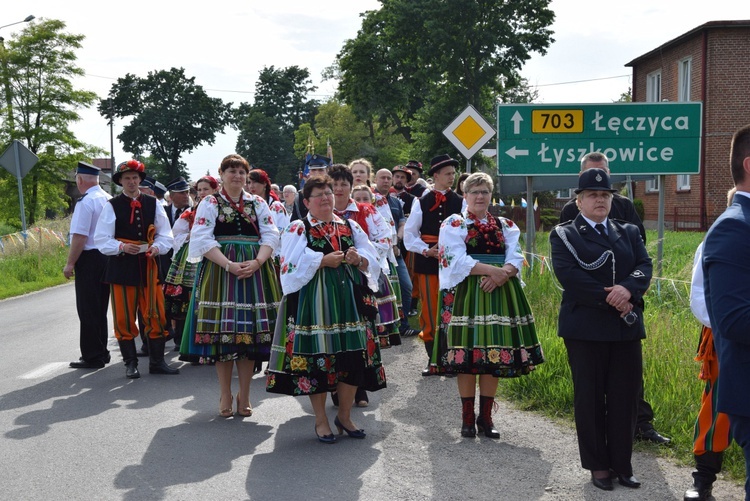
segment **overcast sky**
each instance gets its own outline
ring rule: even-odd
[[[24,2],[5,2],[0,13],[0,26],[21,20],[30,14],[40,18],[64,20],[69,32],[86,35],[77,63],[88,75],[76,84],[105,98],[115,80],[129,72],[143,78],[148,72],[180,67],[212,96],[237,104],[251,101],[258,74],[264,66],[285,67],[295,65],[308,68],[319,89],[315,97],[324,100],[334,92],[335,83],[319,81],[322,70],[331,64],[345,40],[355,36],[361,23],[360,13],[380,6],[375,0],[323,0],[316,2],[297,0],[256,1],[244,0],[214,0],[210,2],[176,2],[135,0],[107,3],[77,0],[28,0]],[[687,3],[682,0],[552,0],[551,7],[555,12],[553,43],[545,56],[534,54],[521,73],[539,90],[539,101],[546,104],[612,102],[630,87],[630,69],[624,66],[627,62],[708,21],[750,19],[742,3],[732,0]],[[235,150],[236,133],[228,129],[212,146],[204,146],[183,157],[193,180],[209,171],[215,175],[221,158]],[[109,151],[109,126],[95,109],[82,112],[83,120],[74,126],[78,139]],[[118,163],[129,158],[115,139],[115,158]],[[0,34],[8,39],[23,24],[1,29]],[[116,122],[115,136],[121,131],[121,125]]]

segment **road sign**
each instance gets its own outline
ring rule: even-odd
[[[529,104],[502,104],[498,106],[498,172],[504,175],[552,175],[575,174],[579,172],[581,157],[592,150],[605,153],[617,174],[697,174],[700,170],[700,161],[702,104],[698,102],[680,103],[658,103],[560,104],[547,105]]]
[[[39,160],[37,156],[18,140],[14,140],[0,157],[0,166],[4,167],[8,172],[20,179],[24,177]]]
[[[496,132],[492,127],[481,115],[476,109],[470,105],[442,132],[466,159],[470,159]]]

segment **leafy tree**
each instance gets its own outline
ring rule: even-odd
[[[267,171],[273,180],[279,184],[293,182],[301,163],[295,156],[294,146],[295,132],[303,123],[313,123],[319,103],[316,99],[308,99],[308,94],[315,91],[307,69],[296,66],[280,69],[270,66],[261,70],[256,87],[253,106],[243,102],[235,112],[235,122],[239,130],[237,145],[237,152],[244,156],[254,165]]]
[[[118,136],[127,151],[142,155],[148,152],[166,166],[168,178],[187,175],[181,156],[192,151],[202,144],[214,144],[216,135],[232,122],[231,103],[225,104],[221,99],[209,97],[202,86],[195,84],[195,77],[187,78],[183,68],[149,72],[145,79],[128,74],[113,84],[108,97],[100,102],[98,108],[101,115],[109,119],[113,117],[132,117],[131,121]]]
[[[309,69],[292,66],[277,70],[273,65],[262,69],[256,86],[253,110],[277,119],[282,125],[283,129],[291,138],[295,129],[305,122],[311,123],[317,110],[319,102],[313,99],[309,100],[307,96],[318,88],[312,85]]]
[[[471,104],[486,116],[492,114],[496,102],[522,83],[517,73],[533,51],[544,54],[552,39],[548,27],[554,19],[554,14],[548,7],[550,0],[445,0],[438,2],[427,0],[381,0],[382,8],[364,14],[361,28],[356,38],[346,42],[333,67],[325,75],[340,77],[339,90],[344,100],[352,106],[357,116],[365,120],[376,120],[394,127],[408,143],[419,142],[422,146],[417,149],[443,148],[442,130],[466,105]]]
[[[244,104],[241,107],[241,113],[243,117],[238,126],[239,131],[237,143],[237,152],[243,156],[254,166],[265,170],[274,182],[287,184],[295,178],[298,162],[294,156],[292,137],[285,132],[285,127],[278,118],[264,114],[252,106]]]
[[[618,99],[612,102],[628,103],[632,102],[632,89],[633,88],[629,87],[626,92],[622,93]]]
[[[328,142],[330,142],[335,163],[347,163],[353,159],[363,157],[370,159],[377,168],[380,166],[391,167],[406,160],[405,141],[392,130],[383,130],[376,124],[363,122],[356,117],[351,107],[333,98],[321,106],[315,118],[315,131],[310,124],[303,124],[295,132],[295,143],[294,150],[297,158],[303,159],[311,140],[316,152],[325,154]]]
[[[95,93],[74,88],[71,80],[85,73],[75,64],[76,58],[75,51],[80,48],[84,36],[64,32],[66,24],[58,20],[40,20],[27,26],[4,46],[0,47],[5,98],[2,113],[4,120],[0,129],[0,135],[3,151],[13,139],[17,139],[38,156],[40,161],[23,180],[24,200],[28,225],[33,224],[40,213],[49,210],[59,210],[65,206],[64,184],[60,182],[75,165],[71,158],[96,151],[77,139],[70,128],[70,124],[81,119],[77,109],[91,105],[96,99]],[[16,181],[12,176],[0,178],[0,197],[3,201],[3,209],[15,210],[15,215],[2,213],[12,221],[20,220]],[[55,154],[56,150],[64,153],[62,161]]]

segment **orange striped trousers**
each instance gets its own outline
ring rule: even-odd
[[[419,336],[423,341],[428,342],[433,341],[437,327],[437,314],[439,286],[439,280],[438,275],[431,275],[415,273],[415,284],[414,289],[418,291],[419,297],[421,301],[420,324],[421,331]]]
[[[694,447],[693,451],[695,455],[701,455],[707,452],[719,453],[727,449],[731,440],[728,415],[716,411],[716,405],[719,380],[719,366],[717,357],[715,353],[712,330],[704,325],[701,335],[701,340],[697,356],[695,357],[696,361],[702,362],[700,376],[706,383],[701,398],[701,405],[694,429]]]
[[[136,322],[137,313],[140,309],[145,323],[145,333],[147,337],[154,339],[167,336],[164,302],[164,297],[161,288],[155,285],[154,294],[150,294],[149,288],[141,286],[129,286],[117,284],[110,284],[110,294],[114,327],[114,333],[117,340],[131,340],[139,337],[139,331]]]

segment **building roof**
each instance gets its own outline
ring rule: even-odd
[[[626,67],[632,67],[642,61],[660,53],[664,50],[672,46],[680,44],[685,40],[697,34],[711,29],[732,28],[750,28],[750,20],[727,20],[725,21],[711,21],[701,25],[683,34],[640,56],[625,64]]]

